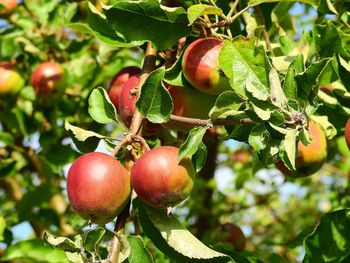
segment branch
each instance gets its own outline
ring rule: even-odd
[[[250,124],[253,122],[249,118],[245,118],[240,120],[217,120],[213,122],[209,119],[201,119],[185,117],[175,115],[171,115],[170,118],[173,121],[181,123],[190,124],[194,126],[211,127],[215,125],[219,125],[230,126],[246,124]]]
[[[119,149],[126,143],[134,141],[140,142],[144,150],[150,149],[144,139],[140,136],[142,132],[142,124],[144,119],[140,112],[139,112],[136,107],[136,111],[133,117],[130,127],[130,133],[116,148],[113,152],[115,155]],[[151,72],[156,68],[156,64],[157,50],[152,47],[152,43],[148,41],[148,43],[141,73],[138,84],[135,88],[137,92],[136,96],[138,97],[141,91],[142,86]],[[121,243],[117,236],[114,236],[111,241],[111,245],[108,256],[108,263],[118,263],[121,246]],[[126,222],[129,216],[130,202],[123,210],[117,219],[115,227],[115,232],[119,233],[123,233]]]

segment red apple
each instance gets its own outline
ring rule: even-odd
[[[0,61],[0,95],[5,94],[14,94],[16,93],[23,88],[24,84],[24,81],[22,77],[14,70],[14,66],[10,63],[6,61],[2,61],[1,63]]]
[[[54,89],[59,87],[63,82],[64,75],[64,71],[63,69],[58,63],[54,62],[43,62],[36,68],[32,74],[31,79],[31,83],[34,88],[36,93],[39,94],[45,94],[50,92]]]
[[[226,223],[221,226],[220,226],[218,234],[216,239],[219,242],[227,243],[233,246],[233,249],[237,251],[241,251],[244,249],[246,241],[244,234],[241,229],[240,227],[233,223]]]
[[[350,118],[349,118],[346,124],[345,131],[345,136],[346,142],[348,146],[348,147],[350,151]]]
[[[7,15],[13,12],[13,11],[17,6],[17,0],[0,0],[0,15]]]
[[[189,158],[185,158],[179,164],[177,159],[179,152],[178,148],[170,146],[162,146],[153,149],[145,153],[136,161],[131,170],[131,184],[134,190],[140,199],[149,205],[156,208],[169,208],[179,203],[189,196],[193,186],[195,177],[195,171],[192,163]]]
[[[295,161],[296,171],[291,171],[286,167],[282,161],[276,162],[276,167],[284,174],[288,176],[295,177],[303,177],[311,175],[318,171],[322,166],[326,159],[327,155],[327,143],[324,130],[320,126],[311,120],[309,123],[309,130],[311,141],[312,142],[305,147],[299,140],[298,145],[298,151],[299,155]]]
[[[201,93],[194,89],[177,86],[173,86],[165,84],[172,98],[174,106],[172,114],[175,115],[184,117],[204,119],[209,119],[208,113],[214,105],[217,97],[212,95]],[[179,123],[172,121],[168,121],[164,126],[173,130],[185,132],[189,132],[193,126],[188,124]]]
[[[239,163],[243,165],[249,164],[251,161],[251,155],[249,151],[245,149],[239,149],[237,150],[231,154],[230,159],[231,162],[234,163]]]
[[[115,75],[110,84],[109,87],[108,93],[109,97],[116,108],[118,112],[119,110],[119,98],[123,87],[126,81],[132,76],[134,76],[140,74],[141,70],[140,68],[133,66],[129,66],[131,67],[126,67],[121,70]]]
[[[220,68],[218,59],[222,46],[222,40],[216,38],[210,37],[208,38],[204,38],[198,39],[190,44],[184,52],[182,64],[183,74],[189,83],[198,90],[205,93],[218,95],[224,91],[232,90],[229,83],[229,79],[224,74]]]
[[[69,170],[67,178],[67,187],[68,197],[73,210],[83,218],[94,223],[104,224],[113,220],[122,210],[126,205],[130,198],[131,189],[130,186],[130,178],[126,169],[113,157],[104,153],[92,152],[80,156],[72,165]]]

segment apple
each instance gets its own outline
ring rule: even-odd
[[[3,61],[1,62],[0,63],[0,95],[5,94],[14,94],[16,93],[24,87],[24,81],[20,74],[15,71],[13,65],[8,62],[4,61]]]
[[[72,165],[69,170],[67,178],[67,186],[68,198],[74,211],[83,218],[93,223],[104,224],[110,222],[119,214],[129,201],[131,192],[130,181],[130,177],[126,169],[113,157],[107,154],[98,152],[92,152],[80,156]]]
[[[209,119],[208,113],[214,105],[217,97],[212,95],[201,93],[196,90],[191,88],[187,88],[179,86],[174,86],[167,84],[165,84],[172,98],[174,106],[172,114],[175,115],[184,117],[204,119]],[[178,123],[174,121],[170,121],[163,125],[171,129],[176,131],[189,132],[193,126],[193,125],[181,123]]]
[[[348,147],[350,151],[350,118],[349,118],[346,124],[345,129],[345,136],[346,142],[348,146]]]
[[[311,175],[318,171],[322,166],[326,159],[327,155],[327,143],[324,130],[320,126],[311,120],[308,127],[311,139],[311,143],[306,146],[299,141],[297,147],[298,153],[300,154],[296,158],[295,163],[296,169],[295,171],[291,171],[286,167],[282,161],[277,162],[276,166],[281,172],[287,176],[296,177],[303,177]]]
[[[241,251],[244,249],[246,241],[244,234],[241,229],[240,227],[233,223],[226,223],[220,226],[220,227],[216,238],[218,242],[226,243],[233,247],[233,249],[237,251]]]
[[[239,149],[232,153],[230,157],[230,161],[233,163],[239,163],[243,165],[243,166],[249,164],[251,161],[251,156],[250,152],[246,149],[242,149],[244,148],[240,149]]]
[[[39,65],[34,71],[32,74],[31,79],[31,83],[35,90],[36,94],[46,94],[59,87],[62,85],[64,76],[64,71],[60,64],[51,61],[49,62],[44,62],[40,64]]]
[[[134,76],[140,74],[141,70],[141,69],[135,66],[130,66],[124,68],[117,73],[114,77],[110,83],[108,91],[108,94],[110,99],[118,111],[119,111],[119,99],[122,88],[126,81],[132,76]]]
[[[225,91],[232,90],[229,83],[229,79],[224,74],[219,65],[219,56],[222,46],[222,40],[214,37],[210,37],[206,38],[200,38],[190,44],[186,49],[183,56],[182,65],[183,73],[187,81],[195,88],[199,91],[205,93],[217,95]]]
[[[0,0],[0,15],[7,15],[13,12],[13,11],[17,6],[17,0]]]
[[[138,197],[147,204],[156,208],[170,208],[187,198],[191,191],[194,183],[195,175],[195,171],[191,159],[187,158],[183,159],[179,164],[178,159],[179,149],[172,146],[162,146],[153,149],[147,152],[137,159],[131,170],[131,184]]]

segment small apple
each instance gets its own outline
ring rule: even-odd
[[[210,37],[206,38],[200,38],[190,44],[184,52],[182,64],[183,73],[187,81],[195,88],[201,92],[217,95],[225,91],[232,90],[229,83],[229,79],[224,74],[219,65],[219,56],[222,46],[222,40],[214,37]]]
[[[67,187],[68,197],[73,210],[83,218],[93,223],[104,224],[113,220],[122,210],[126,205],[130,198],[131,189],[130,184],[130,178],[126,169],[113,157],[104,153],[92,152],[80,156],[72,165],[69,170],[67,178]]]
[[[24,86],[24,81],[20,74],[15,71],[13,65],[8,62],[4,61],[3,61],[1,62],[0,63],[0,95],[7,94],[14,94],[20,91]]]
[[[126,67],[119,71],[114,77],[110,83],[108,91],[108,94],[110,99],[114,105],[117,111],[119,111],[119,98],[123,87],[126,81],[132,76],[134,76],[140,74],[141,70],[141,69],[135,66],[129,66],[131,67]]]
[[[291,171],[286,167],[282,161],[277,162],[276,166],[281,172],[287,176],[296,177],[303,177],[311,175],[318,171],[322,166],[326,159],[327,155],[327,143],[324,130],[320,126],[311,120],[308,127],[311,139],[311,143],[306,146],[299,142],[297,148],[299,154],[296,158],[295,163],[296,169],[295,171]]]
[[[0,15],[8,15],[12,13],[15,8],[16,8],[18,4],[17,5],[17,0],[0,0]]]
[[[175,115],[185,117],[203,119],[209,119],[209,112],[214,105],[217,97],[215,96],[199,92],[195,89],[169,85],[170,84],[165,84],[172,98],[174,106],[172,114]],[[164,126],[171,129],[176,131],[189,132],[193,126],[189,124],[179,123],[173,121],[169,121],[162,126]]]
[[[233,247],[233,249],[237,251],[241,251],[244,249],[246,241],[244,234],[241,229],[240,227],[233,223],[225,223],[219,227],[219,230],[217,234],[216,239],[218,242],[226,243]]]
[[[138,197],[147,204],[156,208],[170,208],[187,198],[191,191],[194,183],[195,175],[195,171],[192,162],[189,158],[185,158],[179,164],[178,159],[179,149],[172,146],[162,146],[153,149],[147,152],[137,159],[131,170],[131,184]]]
[[[64,76],[64,71],[60,64],[53,62],[49,61],[51,62],[44,62],[40,64],[39,65],[34,71],[32,74],[31,79],[31,83],[35,90],[36,94],[46,94],[59,87],[62,85]]]
[[[251,154],[247,149],[241,148],[243,149],[239,149],[233,152],[230,157],[230,161],[233,163],[239,163],[243,165],[243,166],[249,164],[251,161]]]
[[[348,147],[350,151],[350,118],[349,118],[346,124],[345,129],[345,136],[346,142],[348,146]]]

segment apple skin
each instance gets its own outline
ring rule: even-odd
[[[346,142],[348,146],[348,147],[350,151],[350,118],[349,118],[346,124],[345,129],[345,136]]]
[[[0,67],[0,95],[7,94],[14,94],[20,91],[24,86],[24,81],[20,74],[18,73],[14,70],[12,65],[6,62],[1,62]]]
[[[179,149],[172,146],[162,146],[153,149],[145,153],[136,161],[131,170],[131,184],[138,197],[147,204],[156,208],[167,208],[172,207],[187,198],[191,191],[194,183],[195,175],[195,171],[192,163],[189,158],[185,158],[179,164],[177,159],[178,157]]]
[[[251,161],[251,154],[248,150],[244,149],[239,149],[237,150],[231,154],[230,159],[231,162],[234,163],[239,163],[243,165],[244,166],[250,163]]]
[[[62,67],[58,63],[54,62],[43,62],[36,68],[32,74],[31,79],[31,83],[35,90],[36,94],[46,94],[50,92],[56,88],[60,87],[63,82],[64,75],[64,71]]]
[[[113,220],[122,210],[126,205],[130,198],[131,191],[130,182],[130,177],[126,169],[113,157],[104,153],[96,152],[81,155],[72,165],[69,170],[67,178],[67,187],[68,197],[73,210],[83,218],[93,223],[104,224]]]
[[[110,99],[114,105],[117,111],[119,111],[119,98],[123,87],[126,81],[132,76],[140,74],[141,70],[141,69],[135,66],[129,66],[131,67],[126,67],[120,70],[114,77],[110,83],[108,91],[108,94]]]
[[[229,83],[229,79],[223,73],[219,66],[219,56],[222,46],[222,40],[211,37],[198,39],[190,44],[184,52],[182,64],[183,73],[187,81],[200,92],[217,95],[225,91],[232,90]]]
[[[172,114],[175,115],[184,117],[204,119],[209,119],[208,113],[214,105],[217,97],[212,95],[201,93],[194,89],[178,86],[174,86],[167,84],[165,84],[172,98],[174,106]],[[170,121],[162,125],[170,129],[187,133],[193,128],[193,125],[175,122],[176,121]]]
[[[245,247],[246,241],[244,234],[241,229],[240,227],[233,223],[226,223],[220,226],[220,230],[217,238],[219,242],[228,243],[233,246],[234,250],[238,251],[242,251]]]
[[[326,160],[327,154],[327,142],[324,131],[319,125],[312,121],[309,121],[309,131],[312,142],[305,147],[299,140],[297,148],[299,155],[295,161],[296,171],[291,171],[286,167],[282,161],[277,162],[276,166],[284,175],[292,177],[305,177],[313,174],[318,171]]]
[[[15,8],[16,8],[18,4],[17,5],[17,0],[0,0],[0,4],[4,6],[2,7],[0,7],[0,15],[8,15],[12,13]]]

